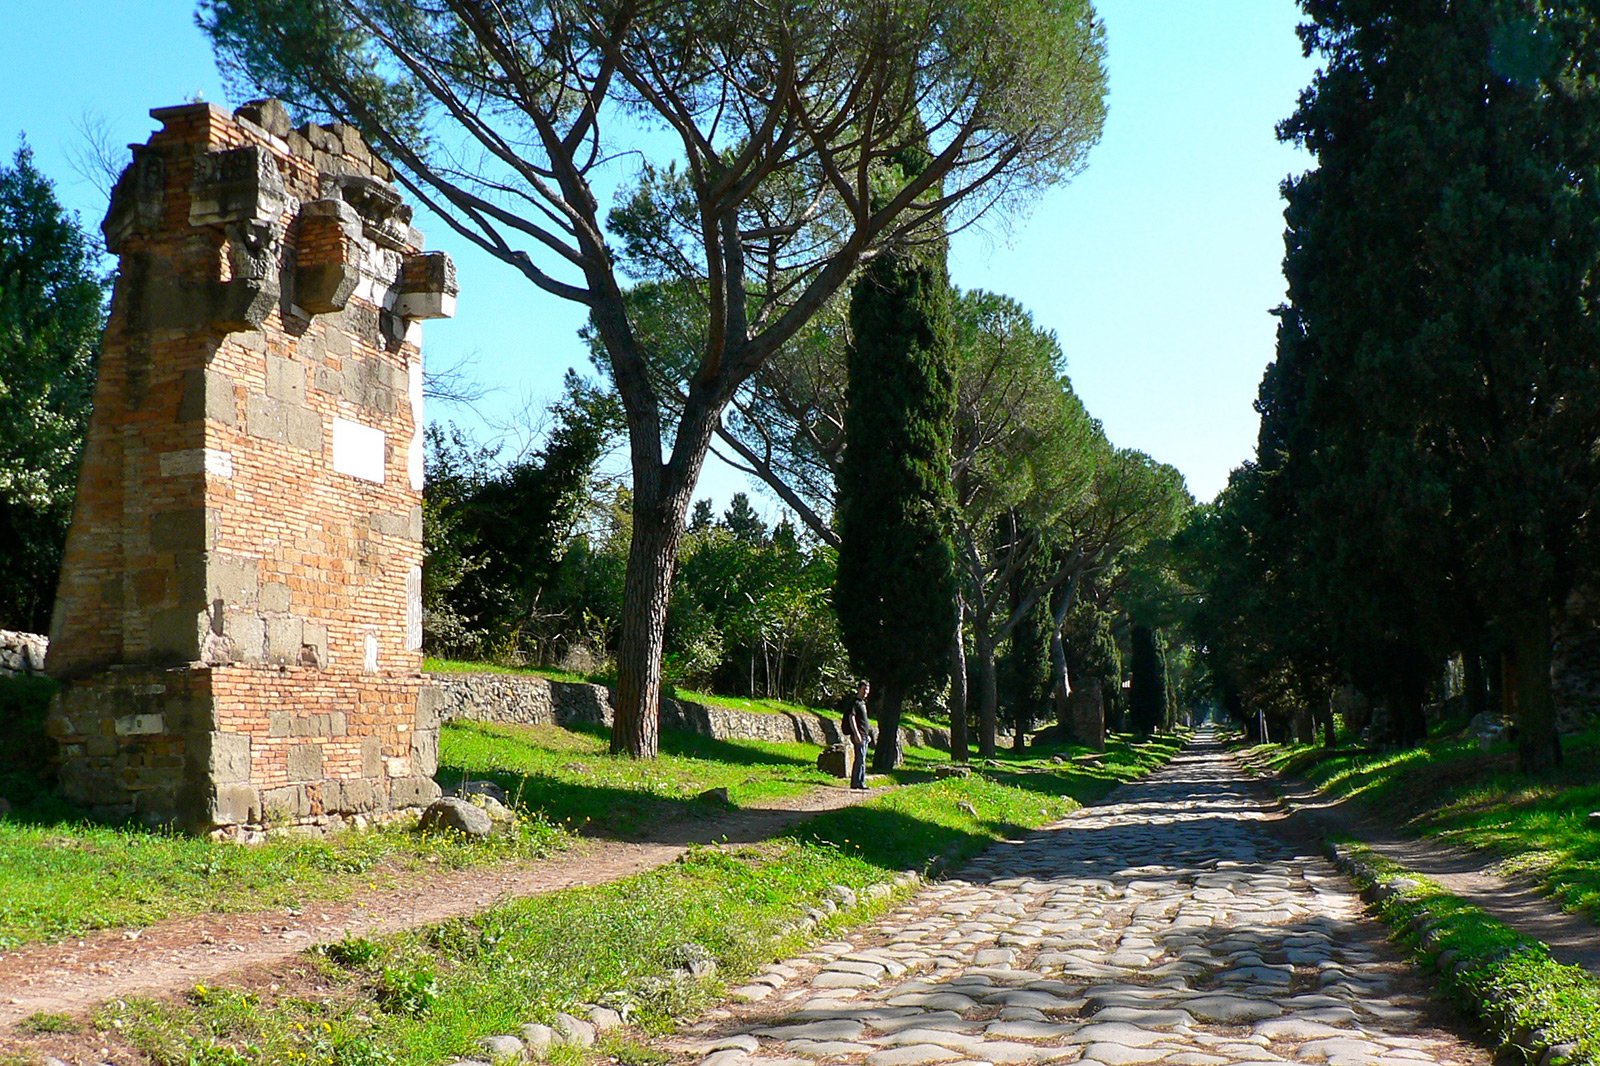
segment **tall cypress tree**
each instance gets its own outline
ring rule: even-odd
[[[952,328],[946,240],[941,232],[884,252],[863,270],[851,293],[850,320],[852,341],[847,351],[846,451],[838,477],[838,516],[841,539],[835,597],[842,635],[855,669],[870,679],[878,700],[879,741],[873,757],[874,770],[889,770],[899,763],[898,728],[904,696],[912,687],[947,675],[957,592],[950,524],[951,494],[950,456],[955,397],[951,347]],[[930,159],[924,151],[901,155],[890,189],[920,173]]]
[[[1329,593],[1342,598],[1344,656],[1388,684],[1391,704],[1409,710],[1420,703],[1432,657],[1452,647],[1477,651],[1482,635],[1461,630],[1491,625],[1505,654],[1507,701],[1519,721],[1519,765],[1537,771],[1560,761],[1549,676],[1551,615],[1575,574],[1593,565],[1592,516],[1600,490],[1600,190],[1600,92],[1591,65],[1600,48],[1600,10],[1580,0],[1305,0],[1307,49],[1322,53],[1323,68],[1282,133],[1316,152],[1319,169],[1287,186],[1289,300],[1279,358],[1294,354],[1299,391],[1280,404],[1311,434],[1281,434],[1302,473],[1294,498]]]

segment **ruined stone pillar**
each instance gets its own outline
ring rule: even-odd
[[[231,114],[205,103],[154,110],[163,127],[140,147],[117,185],[103,230],[119,265],[51,632],[47,671],[66,682],[49,718],[67,796],[93,809],[249,840],[282,827],[340,827],[436,798],[437,698],[421,679],[422,374],[419,320],[451,315],[457,286],[448,256],[426,252],[387,170],[349,126],[292,128],[281,104],[260,100]]]

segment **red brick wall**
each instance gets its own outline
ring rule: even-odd
[[[51,722],[62,744],[63,779],[73,797],[90,806],[248,836],[271,825],[330,824],[425,802],[433,797],[438,723],[420,678],[420,330],[415,319],[449,314],[454,296],[454,271],[438,253],[425,254],[383,166],[348,128],[290,127],[279,105],[260,101],[231,115],[205,103],[153,111],[163,124],[120,181],[104,228],[120,264],[52,630],[48,670],[69,682]]]

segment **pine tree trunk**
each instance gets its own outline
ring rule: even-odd
[[[877,740],[872,752],[872,771],[879,773],[891,771],[899,765],[902,757],[899,734],[905,690],[904,686],[886,681],[873,683],[873,691],[878,693]]]
[[[1476,719],[1488,710],[1488,694],[1483,659],[1480,653],[1474,649],[1463,653],[1463,684],[1466,708],[1469,719]]]
[[[709,407],[692,403],[683,413],[678,426],[678,439],[672,460],[664,465],[654,460],[654,430],[630,424],[630,436],[633,440],[633,513],[618,650],[618,673],[611,752],[652,759],[658,754],[659,708],[668,602],[687,511],[709,444],[714,415]]]
[[[1427,727],[1424,706],[1427,685],[1422,658],[1417,649],[1405,648],[1397,652],[1398,662],[1390,693],[1390,728],[1393,741],[1402,748],[1416,747],[1426,740]]]
[[[1072,731],[1070,708],[1071,687],[1069,671],[1064,642],[1058,626],[1052,633],[1051,642],[1052,677],[1052,692],[1056,722],[1063,735],[1070,735]]]
[[[978,747],[980,757],[992,759],[996,753],[997,711],[997,688],[995,647],[980,634],[975,641],[975,651],[978,658],[979,716],[979,728]]]
[[[618,670],[611,752],[641,758],[653,758],[658,754],[659,704],[667,609],[677,548],[682,529],[682,517],[672,507],[635,507],[624,591],[624,611],[619,635]]]
[[[1332,697],[1331,693],[1318,701],[1316,716],[1323,734],[1323,747],[1330,749],[1336,747],[1336,731]]]
[[[1509,653],[1512,669],[1507,672],[1505,690],[1513,701],[1517,734],[1516,746],[1518,771],[1528,774],[1543,773],[1562,765],[1562,751],[1556,725],[1554,697],[1551,682],[1552,636],[1549,603],[1544,599],[1516,621],[1509,636]]]
[[[950,754],[953,762],[964,763],[969,760],[967,668],[964,640],[962,609],[958,601],[955,617],[951,654],[951,693],[950,700],[951,734]]]

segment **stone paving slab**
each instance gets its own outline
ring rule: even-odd
[[[1001,844],[856,935],[768,968],[735,994],[752,1002],[713,1012],[666,1044],[676,1061],[714,1066],[776,1066],[780,1063],[863,1063],[867,1066],[1076,1063],[1086,1066],[1254,1066],[1264,1064],[1487,1066],[1493,1056],[1462,1034],[1372,922],[1345,881],[1319,855],[1299,853],[1269,828],[1275,814],[1208,733],[1171,764],[1142,782],[1121,787],[1108,801],[1018,841]]]

